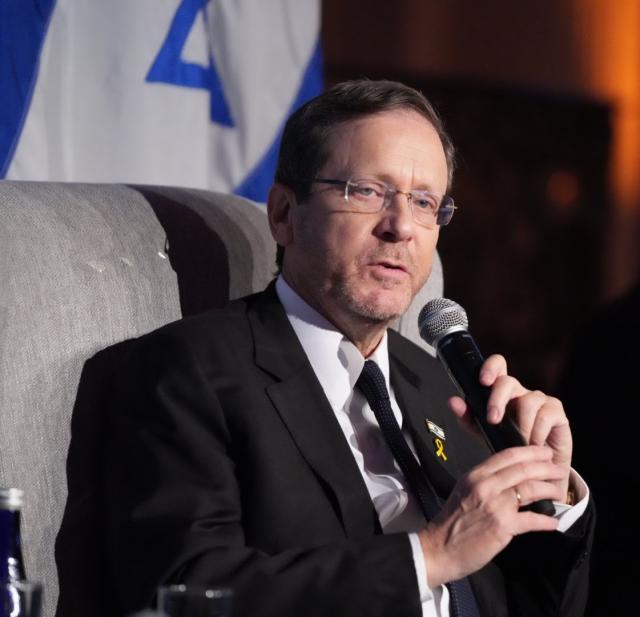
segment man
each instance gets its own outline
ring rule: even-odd
[[[453,391],[438,363],[387,327],[404,312],[429,275],[439,230],[453,214],[453,202],[446,194],[452,175],[453,149],[435,112],[419,93],[398,83],[358,81],[342,84],[306,104],[289,120],[283,138],[277,175],[268,200],[269,223],[278,247],[281,276],[264,292],[230,304],[227,308],[172,324],[137,341],[124,364],[115,397],[104,466],[107,539],[114,590],[122,614],[151,604],[157,586],[168,582],[233,587],[238,615],[408,615],[582,615],[588,571],[584,561],[593,522],[584,485],[571,470],[571,435],[561,403],[539,392],[529,392],[507,373],[504,359],[495,355],[486,361],[479,379],[492,389],[487,412],[492,423],[511,412],[531,445],[491,455],[445,409]],[[558,503],[556,518],[519,509],[541,498]],[[449,408],[465,422],[468,414],[464,400],[452,396]],[[561,506],[575,493],[578,506]]]

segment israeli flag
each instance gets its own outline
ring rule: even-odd
[[[322,90],[319,0],[0,0],[0,176],[12,179],[163,184],[232,192],[263,202],[273,176],[280,135],[288,114]]]

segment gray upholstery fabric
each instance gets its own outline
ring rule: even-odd
[[[70,435],[70,421],[83,363],[97,351],[116,342],[147,332],[184,314],[194,313],[263,288],[273,276],[275,249],[268,231],[264,207],[240,198],[204,191],[173,188],[1,181],[0,186],[0,486],[16,486],[25,489],[26,502],[23,514],[24,550],[28,577],[45,582],[45,617],[54,615],[58,591],[53,548],[66,500],[65,464]],[[416,315],[428,297],[442,295],[441,267],[438,260],[431,279],[397,329],[417,341]]]

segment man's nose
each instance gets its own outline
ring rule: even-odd
[[[404,241],[409,239],[413,236],[415,229],[415,223],[412,210],[413,207],[410,200],[410,192],[395,191],[384,207],[381,215],[381,219],[378,226],[380,235],[387,241]]]

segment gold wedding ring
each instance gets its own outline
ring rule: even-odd
[[[522,497],[517,488],[518,487],[514,487],[515,495],[516,498],[518,503],[518,507],[521,507],[522,505]]]

